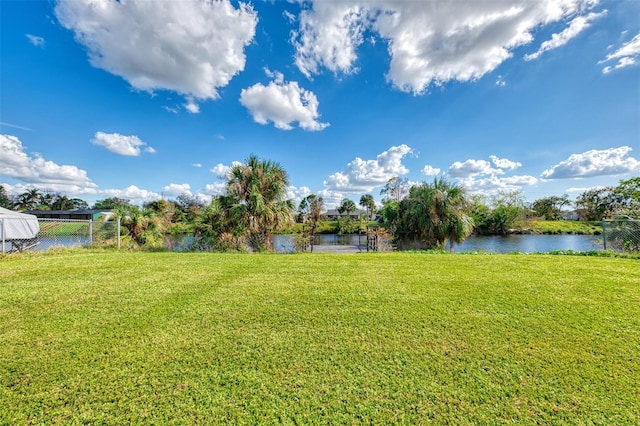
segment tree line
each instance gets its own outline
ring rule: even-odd
[[[183,194],[174,200],[156,200],[139,207],[131,204],[129,200],[113,197],[97,201],[91,208],[112,210],[123,226],[132,245],[147,246],[161,245],[164,234],[185,232],[194,234],[194,246],[199,249],[220,251],[239,250],[263,251],[271,249],[271,237],[274,232],[297,221],[303,224],[303,233],[313,241],[318,226],[324,219],[324,200],[320,195],[312,194],[304,198],[296,208],[286,197],[290,177],[280,164],[251,155],[244,163],[233,166],[227,176],[224,195],[215,196],[207,206],[195,197]],[[412,185],[406,179],[395,177],[388,181],[380,193],[384,198],[379,209],[372,195],[364,194],[358,202],[365,212],[361,220],[377,220],[393,237],[399,248],[442,248],[460,243],[473,232],[484,234],[507,234],[517,220],[524,218],[561,219],[569,207],[574,206],[576,219],[589,221],[617,217],[640,218],[640,176],[620,181],[618,186],[585,190],[572,204],[567,195],[546,197],[527,204],[521,191],[501,192],[491,197],[468,193],[461,187],[444,179]],[[12,197],[0,185],[0,207],[21,210],[59,210],[84,209],[90,207],[85,201],[60,194],[31,189]],[[356,211],[356,202],[345,197],[338,206],[338,228],[345,233],[356,231],[362,226],[352,220],[352,213]]]

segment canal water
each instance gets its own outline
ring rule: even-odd
[[[520,252],[524,253],[545,252],[561,250],[586,251],[599,250],[603,248],[602,236],[584,235],[508,235],[506,236],[469,236],[464,243],[454,246],[454,252],[477,251],[496,253],[503,253]],[[366,247],[366,235],[350,235],[320,234],[316,236],[316,245],[327,246],[359,246]],[[73,237],[58,237],[54,239],[44,240],[36,247],[40,250],[56,247],[67,247],[82,246],[89,243],[88,238],[75,236]],[[283,253],[295,251],[294,236],[290,235],[274,235],[272,240],[275,251]],[[193,236],[176,236],[167,239],[168,248],[178,251],[188,251]]]

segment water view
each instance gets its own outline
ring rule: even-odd
[[[560,250],[584,251],[599,250],[603,248],[601,236],[585,235],[508,235],[506,236],[471,236],[463,243],[454,247],[454,252],[477,251],[499,253],[521,252],[525,253],[546,252]],[[336,246],[336,252],[340,246],[361,247],[362,251],[366,251],[366,235],[349,235],[323,234],[316,236],[316,246]],[[89,237],[73,236],[59,237],[42,239],[36,249],[41,250],[57,247],[76,247],[90,244]],[[295,252],[294,235],[274,235],[271,240],[276,252],[283,253]],[[165,246],[170,249],[178,251],[188,251],[193,237],[188,235],[166,237]]]

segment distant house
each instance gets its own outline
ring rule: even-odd
[[[336,209],[330,209],[322,215],[326,217],[326,220],[331,221],[336,221],[340,217],[346,216],[346,214],[341,215]],[[358,209],[349,213],[349,217],[353,219],[358,219],[362,216],[367,217],[368,214],[366,210]]]
[[[23,213],[25,213],[34,215],[40,219],[51,219],[74,220],[90,220],[95,221],[108,219],[112,214],[110,210],[80,209],[74,209],[70,210],[29,210]]]
[[[563,220],[579,220],[579,215],[577,211],[564,211],[562,217]]]

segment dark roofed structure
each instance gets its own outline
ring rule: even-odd
[[[80,209],[73,209],[71,210],[30,210],[23,212],[25,213],[34,215],[41,219],[55,219],[78,220],[91,220],[96,221],[105,216],[109,217],[111,214],[110,210]]]

